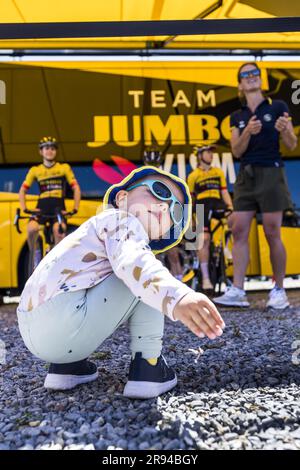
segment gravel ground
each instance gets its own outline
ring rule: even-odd
[[[176,370],[179,382],[175,390],[156,399],[141,401],[124,399],[122,394],[129,362],[127,329],[123,327],[100,347],[93,357],[99,368],[99,379],[94,383],[81,386],[69,392],[50,392],[43,389],[43,382],[48,366],[31,355],[24,346],[17,329],[14,304],[2,306],[0,310],[0,340],[4,341],[6,348],[6,364],[1,365],[0,390],[0,449],[164,449],[300,449],[300,415],[299,396],[300,374],[300,292],[294,291],[289,294],[293,306],[284,312],[266,311],[264,305],[265,294],[250,294],[252,308],[241,312],[228,309],[222,310],[227,327],[222,337],[214,341],[204,340],[200,341],[179,324],[167,321],[163,353]],[[4,352],[0,342],[0,362],[4,363]],[[203,354],[196,354],[200,345]]]

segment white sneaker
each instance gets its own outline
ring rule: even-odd
[[[87,383],[96,380],[98,377],[98,373],[97,366],[93,363],[86,360],[76,362],[67,364],[50,364],[49,370],[44,383],[44,387],[48,389],[57,390],[68,390],[73,388],[78,385]]]
[[[177,378],[175,372],[167,364],[165,358],[161,355],[159,357],[156,365],[151,365],[146,359],[142,358],[142,352],[136,352],[134,359],[131,360],[128,381],[124,389],[123,395],[128,398],[147,399],[156,397],[172,389],[177,383]]]
[[[228,306],[237,307],[249,307],[250,303],[249,305],[245,291],[234,286],[229,286],[231,287],[228,287],[224,294],[220,296],[213,299],[213,301],[217,304]]]
[[[205,278],[202,281],[202,289],[205,290],[213,290],[213,286],[210,280],[211,279]]]
[[[290,305],[285,291],[283,288],[274,287],[270,292],[269,295],[269,299],[266,305],[267,307],[275,309],[284,309],[288,307]]]

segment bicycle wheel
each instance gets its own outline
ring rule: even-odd
[[[225,285],[228,285],[228,281],[226,273],[226,267],[225,260],[224,251],[223,247],[220,247],[219,258],[218,280],[218,293],[222,293],[221,292],[222,283],[225,283]]]
[[[216,287],[218,283],[218,269],[216,257],[215,257],[213,253],[210,257],[209,264],[209,272],[210,280],[213,286],[213,290],[214,292],[216,291]]]
[[[211,241],[210,251],[209,268],[209,272],[211,283],[212,283],[214,292],[220,292],[221,288],[222,280],[222,266],[224,259],[223,251],[221,246],[217,246]]]
[[[220,289],[221,291],[221,286],[223,281],[227,288],[229,286],[232,284],[230,280],[228,279],[226,271],[227,264],[226,263],[224,250],[222,247],[222,250],[220,254]]]

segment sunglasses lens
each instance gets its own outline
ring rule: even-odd
[[[42,147],[45,148],[47,150],[56,150],[56,147],[52,145],[46,145]]]
[[[183,207],[179,202],[175,202],[173,210],[173,214],[174,220],[176,223],[180,223],[182,221],[183,217]]]
[[[249,78],[251,76],[259,76],[260,74],[260,70],[256,69],[253,69],[253,70],[242,72],[240,74],[240,78]]]
[[[153,189],[157,195],[159,197],[163,197],[161,198],[167,199],[171,198],[172,194],[168,187],[164,184],[161,182],[156,181],[156,182],[153,183]]]

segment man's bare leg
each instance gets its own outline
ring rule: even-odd
[[[278,287],[283,288],[283,281],[285,276],[286,268],[286,252],[285,248],[281,239],[281,228],[283,212],[274,212],[272,213],[265,213],[262,215],[263,219],[263,225],[264,231],[270,250],[270,260],[272,265],[275,282]]]
[[[66,233],[66,224],[64,223],[62,223],[63,233],[59,233],[59,226],[58,222],[55,222],[53,225],[53,232],[55,245],[57,245],[64,237],[65,239]]]
[[[255,214],[255,211],[247,211],[243,212],[239,211],[234,213],[234,221],[232,229],[233,237],[233,247],[232,251],[234,272],[234,286],[243,289],[244,285],[244,280],[248,265],[249,261],[249,241],[248,243],[249,236],[252,220]]]

